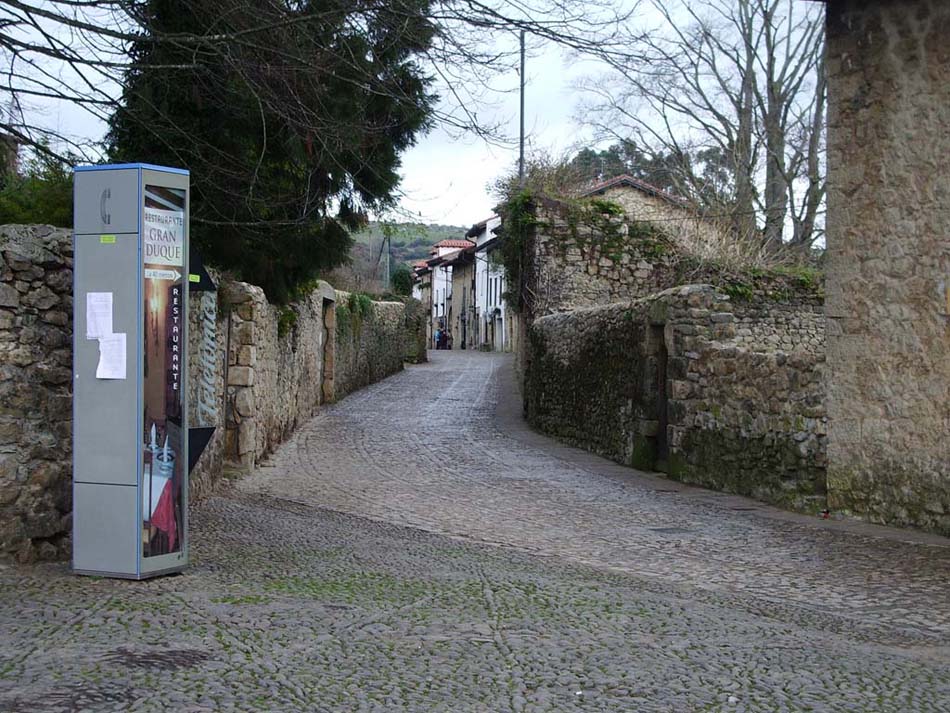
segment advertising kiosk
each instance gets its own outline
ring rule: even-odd
[[[141,164],[76,167],[74,175],[73,498],[73,568],[76,573],[139,579],[182,570],[188,560],[188,446],[187,361],[189,174],[184,170]]]

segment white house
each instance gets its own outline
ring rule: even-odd
[[[426,262],[431,270],[431,301],[430,310],[432,339],[430,344],[433,349],[437,346],[435,339],[436,331],[445,331],[452,323],[452,267],[448,264],[455,255],[462,249],[473,246],[472,241],[461,239],[447,239],[435,244],[429,252],[434,256]]]
[[[510,315],[503,296],[506,289],[504,268],[492,260],[491,254],[497,247],[497,237],[492,231],[501,224],[500,216],[494,215],[485,220],[477,223],[466,233],[466,237],[475,240],[475,316],[476,342],[480,348],[495,351],[511,350]]]

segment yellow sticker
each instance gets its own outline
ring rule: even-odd
[[[196,274],[189,274],[189,281],[195,283],[201,282],[200,281],[200,275]]]
[[[100,236],[100,244],[116,244],[116,236],[111,234],[104,234]]]

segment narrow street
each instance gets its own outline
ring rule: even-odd
[[[0,569],[0,711],[144,710],[489,711],[950,711],[950,541],[922,534],[791,514],[742,498],[693,488],[631,470],[532,433],[522,421],[511,357],[471,352],[430,352],[431,360],[350,396],[302,426],[264,466],[196,509],[192,520],[193,565],[184,575],[140,583],[72,577],[65,564]]]

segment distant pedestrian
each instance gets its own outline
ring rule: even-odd
[[[434,337],[435,347],[437,350],[442,348],[441,343],[442,333],[441,329],[436,329]]]

